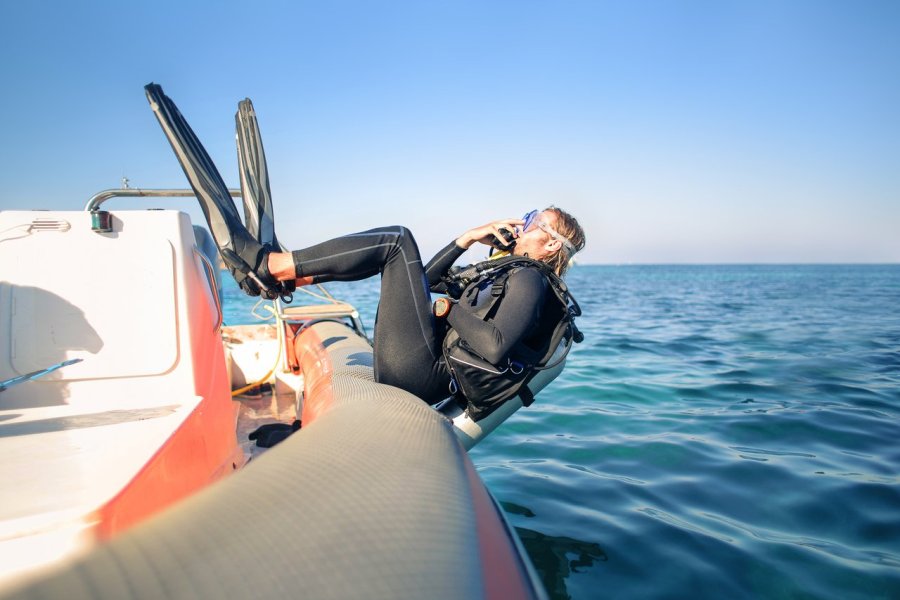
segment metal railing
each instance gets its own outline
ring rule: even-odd
[[[94,195],[86,204],[84,210],[89,212],[98,210],[101,204],[112,198],[119,197],[196,197],[195,191],[188,189],[151,189],[129,188],[120,188],[104,190]],[[229,192],[232,197],[242,197],[241,189],[228,189]]]

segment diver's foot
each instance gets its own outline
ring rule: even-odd
[[[220,248],[220,252],[229,268],[233,277],[244,292],[251,296],[264,296],[271,299],[290,291],[269,271],[268,258],[273,251],[271,247],[258,243],[243,226],[230,228],[229,232],[231,239],[231,248]]]
[[[247,294],[254,297],[261,296],[270,299],[280,298],[287,303],[292,302],[292,294],[296,289],[296,271],[291,253],[276,251],[267,244],[260,244],[244,227],[233,227],[230,231],[233,249],[220,249],[232,275],[242,290]]]

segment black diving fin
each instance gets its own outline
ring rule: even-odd
[[[248,97],[239,103],[235,118],[237,151],[244,212],[244,223],[251,235],[262,245],[282,251],[287,251],[278,241],[274,227],[274,212],[266,160],[257,118],[252,102]],[[283,287],[282,296],[287,303],[291,301],[284,296],[295,290],[295,281],[281,282]]]
[[[278,249],[260,244],[247,230],[242,223],[238,211],[222,178],[208,154],[172,100],[168,98],[158,84],[151,83],[145,86],[147,98],[200,204],[209,227],[223,260],[240,286],[248,295],[275,298],[284,293],[281,283],[274,279],[268,271],[266,258],[269,252]]]

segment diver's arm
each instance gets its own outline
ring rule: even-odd
[[[431,291],[439,293],[446,293],[446,287],[441,279],[460,256],[464,253],[466,249],[459,246],[456,241],[453,241],[436,254],[425,267],[426,278]]]
[[[457,238],[455,244],[464,249],[470,248],[474,243],[479,242],[486,245],[491,245],[497,240],[505,247],[508,243],[501,233],[502,228],[512,233],[514,237],[518,237],[518,225],[524,225],[524,221],[520,219],[502,219],[471,229]]]
[[[455,305],[447,317],[449,323],[474,352],[493,364],[500,364],[513,347],[529,330],[538,318],[546,289],[546,279],[535,269],[525,268],[517,271],[508,278],[505,292],[492,322],[483,321],[463,306]]]
[[[470,229],[437,253],[425,267],[426,277],[429,286],[432,292],[446,293],[446,288],[441,279],[460,256],[475,243],[479,242],[490,245],[493,240],[498,239],[505,245],[506,241],[500,234],[500,229],[503,228],[509,231],[517,231],[517,226],[525,223],[519,219],[504,219]]]

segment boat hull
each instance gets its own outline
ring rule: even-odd
[[[302,410],[307,419],[302,429],[239,472],[103,546],[74,566],[25,590],[25,595],[52,597],[65,590],[68,598],[148,598],[193,596],[237,598],[301,596],[315,598],[538,598],[544,595],[500,510],[488,493],[446,418],[416,397],[397,388],[375,383],[366,362],[371,360],[371,347],[347,327],[334,323],[317,323],[300,334],[301,359],[307,381]]]

